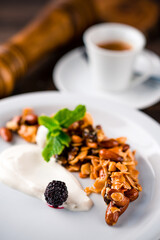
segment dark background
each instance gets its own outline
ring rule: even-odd
[[[0,43],[4,42],[15,33],[20,30],[33,19],[42,7],[49,1],[45,0],[0,0]],[[41,63],[29,72],[17,85],[12,95],[28,92],[47,90],[54,90],[56,89],[52,81],[52,72],[55,64],[60,57],[68,51],[78,46],[82,45],[82,40],[78,39],[70,44],[70,45],[64,48],[57,52],[51,53],[47,58],[43,59]],[[159,31],[155,30],[150,32],[147,37],[148,42],[147,44],[147,48],[155,52],[160,56],[160,27]],[[152,117],[160,123],[160,102],[149,108],[142,110],[146,113]]]

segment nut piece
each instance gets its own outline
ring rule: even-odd
[[[125,144],[127,140],[127,138],[125,137],[120,137],[116,139],[119,144]]]
[[[83,160],[87,155],[88,151],[82,151],[84,152],[80,152],[74,159],[69,161],[70,166],[71,165],[75,165],[78,161],[83,161]]]
[[[122,157],[116,153],[110,150],[105,149],[101,149],[99,153],[100,158],[112,160],[110,161],[121,162],[123,161],[123,157]]]
[[[125,206],[121,207],[120,208],[119,216],[120,216],[125,212],[129,205],[130,201],[128,201]],[[128,200],[129,200],[129,199],[128,198]]]
[[[107,208],[105,216],[105,220],[108,225],[112,226],[116,224],[118,220],[119,216],[119,211],[116,211],[112,212],[112,209],[114,206],[113,202],[110,202]]]
[[[118,141],[117,141],[114,139],[107,139],[109,140],[104,140],[99,143],[100,147],[109,148],[117,147],[119,145]]]
[[[124,195],[120,190],[112,189],[110,189],[107,194],[108,199],[109,199],[115,203],[116,205],[116,206],[120,207],[124,207],[125,205],[129,204],[129,198]]]
[[[108,171],[111,172],[116,171],[116,163],[111,161],[110,163],[109,161],[108,167]]]
[[[97,143],[95,142],[91,142],[87,141],[87,143],[86,143],[89,148],[97,148]]]
[[[27,141],[33,143],[37,142],[36,141],[36,135],[38,127],[36,126],[31,126],[21,125],[19,131],[18,129],[18,134]]]
[[[116,168],[117,168],[122,172],[127,172],[128,170],[128,169],[125,165],[120,163],[119,161],[117,164],[116,162]]]
[[[3,128],[0,128],[0,135],[4,141],[8,142],[12,141],[13,136],[11,131],[5,127],[1,127]]]
[[[133,188],[129,190],[128,189],[125,193],[125,196],[128,197],[131,202],[137,199],[139,195],[139,194],[138,190],[137,190]]]
[[[78,154],[79,148],[77,147],[73,147],[69,153],[68,154],[68,161],[72,161],[76,156]]]
[[[76,143],[80,143],[84,140],[82,138],[77,135],[72,135],[71,140],[72,138],[72,142]]]
[[[99,177],[103,179],[107,176],[106,175],[103,169],[100,169],[99,173]]]
[[[70,165],[66,167],[68,171],[73,172],[79,172],[80,170],[80,164],[75,164],[74,166]]]
[[[87,178],[89,176],[86,174],[82,174],[80,171],[79,176],[81,178]]]
[[[12,131],[17,131],[19,128],[20,123],[21,119],[21,116],[15,116],[12,120],[7,122],[6,124],[6,128],[7,128]]]
[[[25,124],[30,125],[34,125],[38,124],[38,119],[37,115],[33,114],[29,114],[25,116],[24,115],[24,120]]]
[[[105,139],[105,135],[103,131],[101,126],[99,125],[97,125],[96,128],[97,137],[97,141],[100,142]]]
[[[34,114],[34,112],[32,108],[24,108],[22,112],[22,116],[25,116],[30,114]]]
[[[130,146],[128,144],[124,144],[122,150],[124,152],[126,152],[129,148]]]
[[[84,117],[83,120],[84,122],[83,127],[90,125],[93,125],[93,119],[90,113],[86,112]]]
[[[89,175],[91,171],[91,166],[90,168],[91,164],[90,163],[86,163],[82,165],[81,168],[81,173],[87,175]]]

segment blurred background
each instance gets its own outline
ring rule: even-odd
[[[56,90],[52,80],[52,72],[56,63],[64,54],[72,49],[82,45],[82,32],[89,26],[98,22],[120,22],[132,25],[144,32],[147,38],[147,48],[160,55],[160,1],[142,0],[87,0],[77,0],[77,3],[75,4],[76,0],[68,0],[69,4],[68,5],[67,0],[52,0],[52,6],[60,3],[63,5],[65,1],[65,12],[74,16],[74,10],[78,8],[78,13],[75,18],[72,18],[72,24],[80,30],[75,30],[74,36],[64,42],[64,43],[43,55],[39,60],[35,62],[31,68],[30,67],[24,75],[17,83],[12,93],[12,95],[29,92],[47,90]],[[25,27],[29,23],[31,23],[38,13],[51,1],[45,0],[0,0],[0,44],[4,44],[14,35]],[[160,122],[160,102],[152,107],[142,110]],[[83,8],[84,10],[84,16],[88,14],[87,12],[90,7],[93,16],[83,19]],[[87,4],[86,11],[84,6],[79,5]],[[43,19],[45,14],[41,14]],[[80,21],[82,17],[83,21]],[[43,27],[47,29],[47,26]],[[40,33],[39,37],[41,37]]]

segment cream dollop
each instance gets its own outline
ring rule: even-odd
[[[45,201],[44,197],[44,193],[47,186],[50,181],[55,180],[59,180],[65,182],[68,190],[68,200],[62,205],[66,208],[73,211],[88,211],[92,206],[92,202],[90,198],[86,195],[77,179],[68,171],[63,167],[57,163],[56,163],[54,158],[51,158],[50,162],[45,162],[41,154],[41,149],[37,145],[26,144],[20,145],[13,146],[3,151],[0,155],[0,181],[10,186],[11,187],[30,195],[34,196]]]
[[[46,143],[46,137],[48,133],[48,129],[44,126],[40,125],[42,126],[39,126],[36,137],[36,142],[39,147],[44,148]]]

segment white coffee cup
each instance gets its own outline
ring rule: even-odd
[[[146,43],[145,36],[138,30],[130,26],[124,24],[112,23],[101,23],[93,26],[86,30],[83,36],[84,43],[86,47],[87,53],[89,58],[89,62],[92,80],[95,88],[102,90],[112,90],[117,91],[126,89],[137,82],[143,80],[141,79],[147,76],[142,76],[138,77],[131,81],[133,73],[133,68],[137,55],[140,54]],[[115,41],[127,43],[132,46],[131,49],[127,50],[118,51],[105,49],[98,46],[98,44]]]

